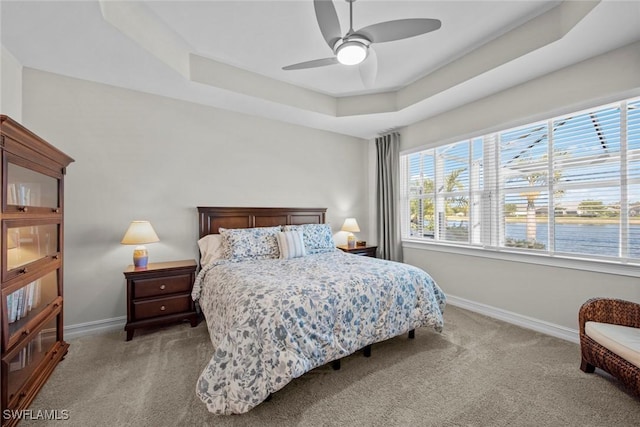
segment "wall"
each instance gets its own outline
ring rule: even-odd
[[[570,339],[575,338],[570,335],[578,329],[578,312],[580,305],[590,298],[597,297],[611,297],[640,302],[640,279],[635,277],[586,271],[480,257],[404,247],[404,261],[428,271],[443,290],[451,298],[454,305],[461,305],[476,311],[485,312],[489,315],[504,314],[512,318],[524,317],[527,325],[548,333]]]
[[[427,248],[404,247],[405,262],[418,266],[432,273],[445,292],[476,304],[479,310],[494,309],[528,317],[542,325],[546,322],[552,326],[574,330],[578,328],[577,315],[580,305],[588,298],[599,296],[616,297],[640,302],[640,279],[623,275],[586,272],[574,269],[535,265],[431,250]],[[565,113],[640,94],[640,42],[591,59],[410,126],[402,130],[402,146],[404,151],[411,151],[421,146],[430,146],[459,140],[471,136]]]
[[[22,66],[18,61],[5,47],[0,45],[0,113],[10,116],[13,119],[20,122],[22,118]]]
[[[493,131],[500,130],[615,101],[628,97],[640,95],[640,41],[557,71],[411,125],[401,130],[402,151],[413,150],[420,147],[457,141],[466,137],[481,135]]]
[[[197,257],[197,206],[328,207],[328,220],[336,233],[347,216],[356,216],[362,231],[357,237],[366,239],[369,227],[367,181],[368,158],[367,141],[269,120],[24,68],[24,124],[76,160],[67,169],[65,203],[65,324],[75,326],[108,319],[117,320],[126,314],[124,268],[131,263],[132,247],[118,244],[130,221],[136,219],[149,219],[162,241],[148,246],[151,262],[193,258]],[[345,238],[340,232],[336,238]]]

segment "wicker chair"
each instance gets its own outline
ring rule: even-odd
[[[640,368],[621,357],[613,353],[593,340],[585,334],[585,322],[592,321],[640,328],[640,304],[617,299],[595,298],[589,300],[583,304],[579,311],[579,329],[582,359],[580,369],[587,373],[593,373],[596,367],[609,373],[620,380],[636,395],[640,397]]]

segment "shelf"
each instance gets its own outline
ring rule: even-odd
[[[0,168],[2,180],[0,219],[2,242],[0,246],[0,326],[1,367],[0,372],[0,413],[9,414],[26,409],[66,353],[68,345],[63,338],[63,275],[63,189],[65,172],[72,159],[7,116],[0,114]],[[19,419],[1,417],[0,421],[3,427],[16,425]]]

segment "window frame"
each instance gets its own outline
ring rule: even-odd
[[[631,155],[627,147],[627,117],[629,113],[628,104],[640,102],[640,97],[625,100],[585,109],[581,111],[534,122],[520,126],[471,137],[449,143],[402,152],[400,156],[401,194],[400,212],[403,248],[425,249],[474,256],[599,272],[636,277],[640,277],[640,258],[629,258],[629,206],[635,200],[628,200],[629,187],[640,183],[640,178],[627,178],[627,157]],[[620,225],[619,257],[602,257],[596,254],[588,254],[556,252],[554,233],[556,206],[554,202],[554,191],[583,187],[604,187],[611,182],[605,180],[581,184],[555,183],[553,179],[547,179],[547,183],[536,188],[548,190],[547,206],[548,214],[546,222],[548,233],[548,247],[543,250],[522,249],[505,246],[504,194],[517,193],[518,189],[501,185],[500,135],[512,131],[541,123],[547,126],[547,176],[552,176],[555,172],[553,125],[559,119],[612,108],[619,108],[620,148],[619,166],[623,172],[616,184],[620,191],[620,214],[618,220]],[[437,208],[435,209],[436,231],[433,240],[411,235],[410,204],[415,198],[408,193],[410,156],[430,151],[436,160],[438,149],[463,142],[469,143],[469,184],[465,191],[445,193],[434,192],[434,203],[451,195],[467,195],[469,204],[468,229],[472,229],[473,222],[472,206],[478,201],[474,199],[479,196],[490,215],[483,215],[480,233],[480,243],[475,243],[470,230],[467,242],[441,240],[437,229],[443,226],[438,223]],[[478,138],[482,140],[483,160],[482,187],[474,187],[472,180],[473,149]],[[437,188],[438,174],[434,173],[434,180]]]

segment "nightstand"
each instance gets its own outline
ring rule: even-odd
[[[156,263],[149,263],[146,268],[135,268],[132,264],[123,272],[127,282],[127,322],[125,328],[128,342],[133,338],[134,330],[139,328],[164,325],[178,321],[189,320],[192,327],[198,325],[198,316],[191,295],[197,265],[194,260],[179,261]]]
[[[337,248],[345,252],[352,254],[359,255],[363,256],[376,257],[377,246],[357,246],[353,248],[349,248],[348,246],[343,245],[341,246],[337,246]]]

